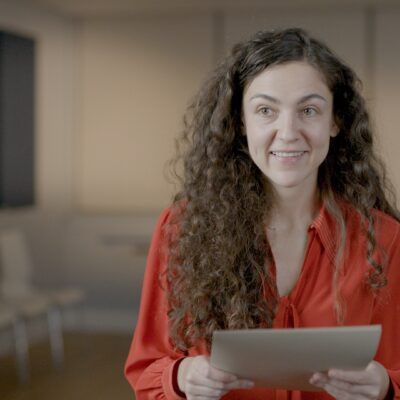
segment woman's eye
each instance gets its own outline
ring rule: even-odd
[[[271,108],[267,107],[260,107],[258,110],[259,113],[265,116],[272,116],[274,112],[273,111]]]
[[[307,107],[303,109],[303,111],[304,115],[309,116],[314,116],[317,112],[314,108],[310,107]]]

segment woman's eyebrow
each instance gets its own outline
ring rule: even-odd
[[[276,104],[281,104],[281,101],[276,98],[266,94],[259,93],[254,95],[250,98],[250,101],[257,98],[261,98],[272,102]],[[298,102],[298,104],[301,104],[310,100],[314,98],[319,99],[327,103],[327,99],[320,95],[316,93],[312,93],[302,97]]]
[[[267,100],[268,100],[274,103],[278,104],[282,103],[279,100],[273,97],[266,94],[265,94],[259,93],[261,94],[256,94],[251,97],[250,100],[250,101],[257,98],[261,98]]]
[[[315,99],[313,98],[319,99],[325,102],[327,102],[327,99],[320,95],[316,93],[312,93],[312,94],[307,95],[301,98],[299,102],[298,103],[300,104],[309,101],[311,99]]]

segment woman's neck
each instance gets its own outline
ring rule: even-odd
[[[280,190],[274,190],[274,203],[275,205],[271,211],[270,217],[267,224],[268,228],[274,230],[278,230],[284,232],[307,228],[316,216],[320,207],[320,198],[318,189],[316,186],[313,190],[309,190],[300,188],[283,188]]]

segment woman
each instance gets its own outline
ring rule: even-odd
[[[355,74],[324,45],[298,28],[279,31],[261,32],[248,41],[235,46],[231,54],[214,73],[195,99],[187,116],[183,141],[186,145],[182,188],[171,207],[163,213],[157,225],[149,255],[139,319],[125,371],[138,399],[290,399],[385,399],[400,398],[400,348],[397,337],[400,330],[400,321],[397,317],[400,298],[400,224],[393,193],[385,177],[384,167],[374,153],[373,138],[365,105],[358,88],[359,82]],[[326,373],[317,372],[309,379],[321,392],[300,392],[251,387],[253,383],[211,367],[208,357],[213,331],[219,329],[311,327],[380,324],[384,330],[376,357],[363,371],[330,370]]]

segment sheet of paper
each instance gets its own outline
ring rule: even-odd
[[[378,346],[381,333],[381,325],[364,326],[321,328],[276,329],[230,330],[214,331],[211,355],[211,364],[215,367],[255,381],[257,386],[309,391],[316,391],[320,390],[308,382],[314,372],[321,371],[326,371],[331,368],[355,370],[365,368],[375,355]]]

